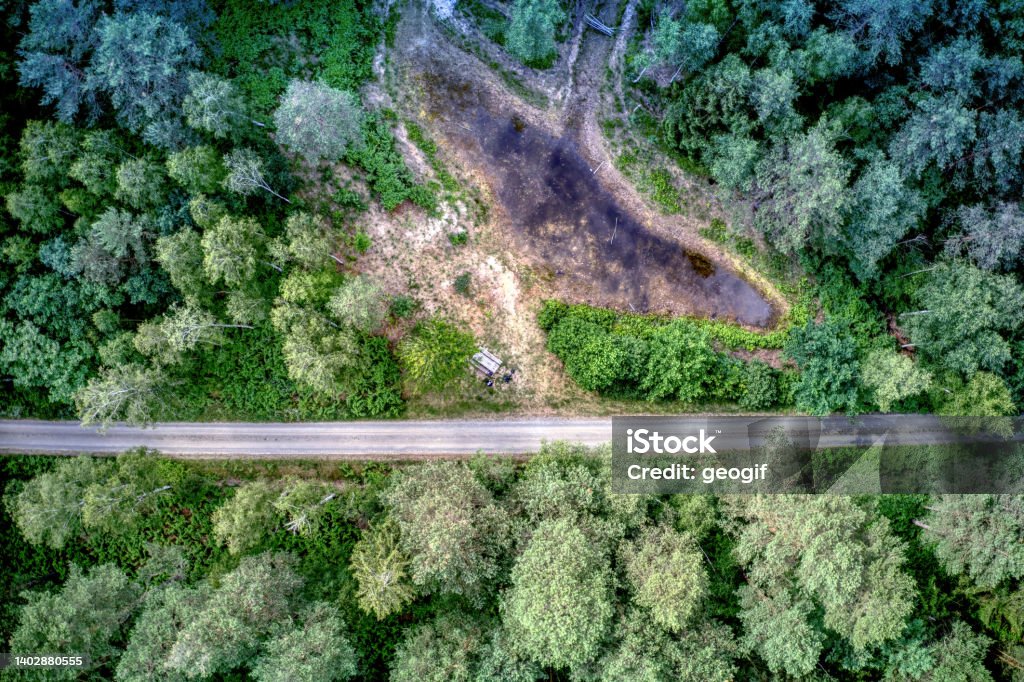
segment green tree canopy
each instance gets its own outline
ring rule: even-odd
[[[344,621],[336,608],[324,602],[317,602],[300,615],[301,625],[283,632],[264,644],[262,652],[252,668],[252,677],[259,682],[338,682],[352,678],[357,672],[356,653],[347,636]]]
[[[216,193],[223,183],[227,172],[223,164],[222,159],[215,149],[209,146],[192,146],[169,154],[166,163],[168,175],[191,194]]]
[[[692,537],[678,532],[669,527],[661,526],[647,530],[640,539],[627,548],[625,559],[625,570],[628,581],[634,591],[634,602],[650,611],[653,621],[668,631],[679,632],[686,626],[687,622],[698,609],[707,589],[707,576],[705,571],[703,554]]]
[[[266,536],[283,525],[283,520],[273,505],[279,494],[266,480],[256,480],[239,487],[233,496],[215,510],[212,517],[214,536],[222,543],[226,545],[232,554],[240,554],[258,546]]]
[[[1006,581],[1024,577],[1024,503],[1018,495],[944,495],[932,498],[928,505],[928,514],[920,524],[924,529],[924,536],[935,544],[936,554],[952,574],[968,574],[973,581],[984,587],[994,588]]]
[[[545,666],[556,668],[580,669],[598,657],[602,640],[609,631],[613,614],[608,561],[571,519],[543,521],[536,529],[512,570],[512,586],[505,594],[502,605],[503,621],[513,643],[528,657]]]
[[[412,629],[397,649],[389,678],[390,682],[475,682],[476,657],[480,649],[484,635],[483,628],[470,615],[452,612]]]
[[[806,675],[815,669],[825,640],[812,617],[820,607],[825,628],[847,639],[854,648],[861,651],[899,637],[914,606],[914,580],[902,570],[905,550],[884,519],[874,518],[848,498],[835,496],[809,497],[803,496],[753,496],[737,501],[735,512],[746,520],[734,548],[735,556],[746,569],[747,584],[740,592],[741,606],[740,619],[744,622],[746,643],[756,649],[774,671],[796,676]]]
[[[861,367],[861,375],[860,379],[864,386],[873,392],[873,399],[882,412],[888,412],[900,401],[926,392],[930,388],[932,381],[931,374],[921,368],[907,356],[882,349],[870,352]]]
[[[218,139],[235,137],[240,123],[248,120],[247,108],[244,100],[232,82],[216,75],[197,71],[188,73],[187,80],[188,91],[183,100],[182,109],[188,124],[195,129],[209,133]]]
[[[399,533],[397,525],[385,522],[374,526],[363,535],[352,551],[350,567],[358,584],[357,597],[360,608],[365,612],[372,614],[379,620],[399,611],[413,599],[414,591],[408,576],[408,559],[402,551],[399,542]]]
[[[352,93],[342,91],[320,82],[293,80],[289,84],[274,115],[278,141],[287,148],[313,163],[321,160],[336,161],[343,157],[350,146],[358,141],[361,132],[362,112],[357,99]]]
[[[967,377],[980,369],[1000,371],[1011,357],[1010,346],[1006,336],[1024,324],[1024,289],[1013,277],[988,273],[962,261],[938,263],[916,293],[921,309],[904,315],[901,320],[910,333],[915,349],[928,359]]]
[[[152,422],[161,402],[161,392],[167,385],[167,378],[160,370],[137,365],[124,365],[103,369],[75,394],[75,403],[79,417],[84,425],[96,424],[104,427],[117,420],[123,420],[130,424],[140,425]]]
[[[287,554],[266,553],[243,558],[238,567],[224,576],[209,598],[188,622],[184,623],[166,659],[166,668],[192,679],[228,672],[248,661],[259,651],[262,641],[287,622],[294,609],[297,594],[304,582],[295,572],[295,560]],[[276,652],[272,649],[270,665]]]
[[[86,62],[99,41],[94,28],[102,15],[103,4],[89,0],[81,0],[77,3],[66,0],[42,0],[32,4],[29,10],[28,31],[19,44],[20,61],[18,67],[20,84],[24,86],[42,88],[42,105],[53,105],[58,119],[70,123],[81,112],[90,120],[95,119],[99,112],[96,94],[86,81]]]
[[[143,12],[104,15],[97,24],[98,43],[90,63],[87,82],[90,88],[107,93],[117,111],[119,121],[129,130],[140,131],[145,125],[164,118],[179,107],[185,90],[185,72],[198,60],[199,54],[190,36],[180,25],[164,17]]]
[[[734,661],[739,648],[728,627],[714,623],[707,623],[687,630],[682,636],[676,637],[659,628],[647,618],[645,613],[635,609],[626,612],[615,625],[612,640],[598,660],[587,668],[587,674],[579,678],[599,682],[615,682],[621,680],[675,680],[681,682],[730,682],[738,678]]]
[[[410,560],[410,574],[413,582],[430,590],[475,596],[480,594],[484,586],[498,576],[499,558],[507,546],[507,519],[503,510],[495,505],[490,494],[463,463],[439,462],[424,465],[399,476],[384,498],[399,529],[401,547]]]
[[[542,64],[556,52],[555,35],[558,26],[566,17],[558,0],[517,0],[512,8],[512,15],[506,35],[506,47],[512,55],[527,65],[535,65]]]
[[[850,164],[834,148],[834,135],[826,125],[820,124],[805,133],[797,135],[772,148],[756,168],[754,185],[755,225],[770,238],[776,247],[785,253],[798,253],[808,241],[820,248],[824,248],[842,235],[846,215],[851,203],[849,184]]]
[[[140,595],[138,588],[120,569],[110,563],[94,567],[88,574],[73,564],[67,580],[56,593],[32,592],[26,593],[28,601],[21,609],[19,623],[10,641],[10,646],[19,652],[72,652],[89,658],[88,668],[95,671],[114,659],[117,650],[115,645],[129,616],[136,607]],[[58,668],[47,671],[47,680],[73,680],[78,678],[81,671],[74,668]]]
[[[201,240],[203,251],[203,265],[206,276],[210,282],[215,284],[222,281],[230,287],[242,287],[254,278],[259,261],[264,235],[258,222],[252,217],[237,218],[225,215],[216,224],[204,231]]]
[[[786,356],[796,362],[802,372],[796,388],[796,403],[798,409],[816,415],[826,415],[840,410],[853,411],[857,408],[858,394],[857,379],[859,371],[855,341],[845,334],[836,323],[827,320],[820,324],[810,321],[805,326],[792,329],[784,350]]]

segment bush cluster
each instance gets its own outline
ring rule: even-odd
[[[785,404],[785,394],[779,387],[781,373],[763,362],[746,362],[722,351],[733,346],[721,339],[744,340],[758,335],[723,323],[682,318],[671,320],[657,317],[619,314],[609,310],[548,300],[539,314],[539,324],[548,334],[548,349],[562,360],[568,374],[583,388],[610,397],[659,401],[668,400],[694,404],[712,402],[739,402],[745,409],[762,410]],[[735,329],[735,337],[726,332]]]

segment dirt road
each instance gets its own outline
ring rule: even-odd
[[[0,421],[0,452],[68,454],[77,453],[116,453],[144,445],[176,457],[316,458],[351,459],[408,459],[438,456],[469,456],[483,450],[489,454],[517,454],[537,451],[544,440],[564,440],[594,445],[611,441],[611,419],[523,419],[503,421],[476,420],[308,423],[162,423],[150,428],[113,426],[104,433],[82,427],[76,422]]]
[[[182,458],[311,459],[421,459],[447,456],[466,457],[481,452],[492,455],[535,454],[544,441],[565,441],[593,446],[612,441],[612,420],[608,418],[565,419],[525,418],[509,420],[381,421],[313,423],[161,423],[148,428],[114,426],[102,433],[74,422],[54,422],[23,420],[0,420],[0,452],[61,454],[116,453],[144,445],[167,455]],[[820,421],[819,447],[865,446],[876,441],[881,431],[896,435],[902,445],[929,445],[953,442],[961,439],[933,415],[887,415],[883,417],[864,416],[856,426],[840,415]],[[678,418],[693,423],[695,427],[730,418],[690,416]],[[1015,441],[1023,439],[1019,421]],[[738,439],[730,447],[744,446]],[[734,436],[746,436],[745,428]],[[719,439],[730,440],[728,432]],[[757,417],[732,417],[741,420]]]

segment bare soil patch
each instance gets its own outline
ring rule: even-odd
[[[652,311],[728,318],[756,328],[771,325],[781,308],[781,297],[764,294],[735,273],[732,262],[698,235],[701,220],[660,214],[615,167],[598,122],[598,110],[615,91],[601,92],[612,40],[577,31],[554,69],[540,74],[508,63],[507,56],[493,55],[552,103],[543,109],[530,105],[503,85],[501,76],[476,57],[453,44],[450,34],[438,28],[422,7],[407,4],[389,60],[377,64],[384,86],[369,92],[369,100],[394,109],[430,132],[439,148],[438,156],[465,191],[447,201],[439,216],[429,216],[416,209],[385,213],[376,208],[363,218],[374,245],[359,261],[359,269],[380,278],[391,292],[413,294],[429,313],[446,316],[473,330],[479,340],[518,371],[514,383],[491,390],[468,380],[458,399],[434,396],[412,410],[440,413],[478,403],[484,412],[499,404],[534,414],[601,411],[604,404],[565,379],[558,360],[546,351],[544,335],[535,322],[542,299],[552,297],[635,311]],[[400,130],[400,146],[415,171],[428,179],[433,174],[423,155]],[[469,273],[471,283],[467,296],[455,291],[455,279]],[[452,246],[449,233],[468,231],[469,244]]]

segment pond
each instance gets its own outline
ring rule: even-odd
[[[696,315],[733,320],[750,326],[767,327],[773,323],[773,309],[756,288],[735,273],[718,266],[702,254],[685,251],[679,243],[647,229],[635,216],[620,206],[585,159],[573,134],[554,136],[540,126],[528,124],[513,112],[496,110],[487,97],[474,91],[465,83],[440,79],[435,71],[423,80],[434,118],[441,121],[445,137],[477,165],[502,206],[512,229],[510,237],[516,251],[551,274],[561,297],[571,302],[584,302],[625,311]]]

